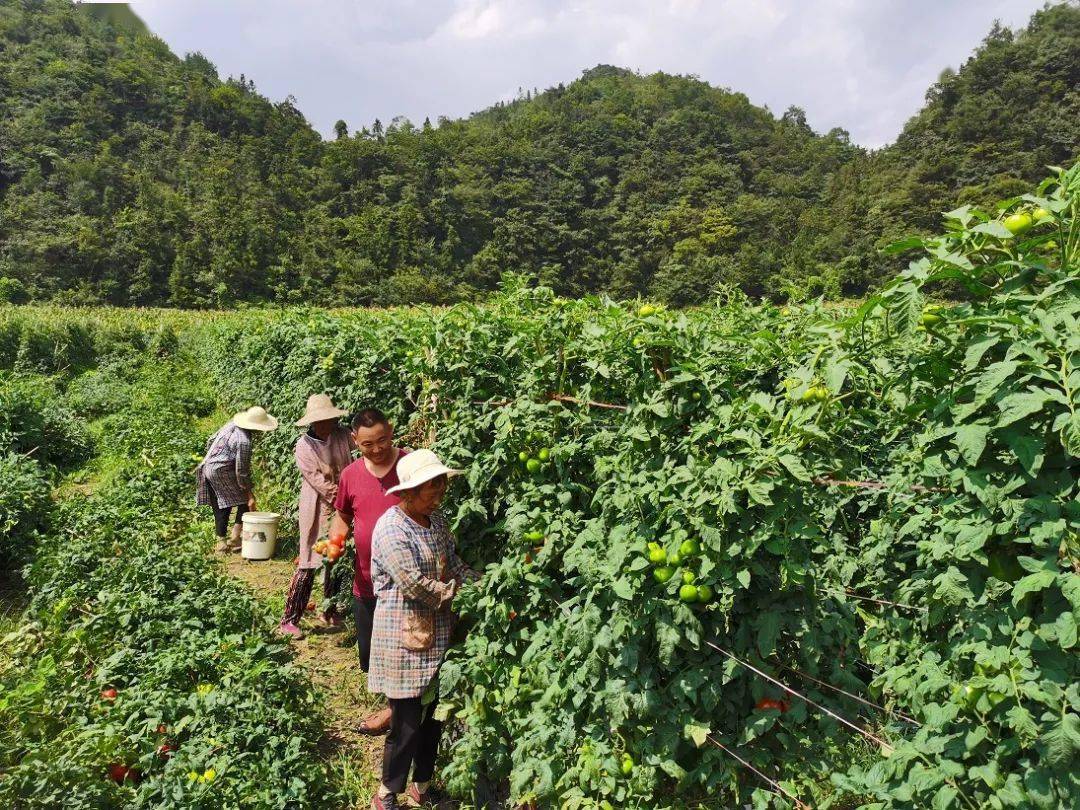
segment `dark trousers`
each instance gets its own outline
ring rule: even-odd
[[[213,503],[212,507],[214,515],[215,525],[215,532],[217,537],[226,537],[229,532],[229,520],[232,507],[227,507],[221,508],[216,505],[216,497],[211,486],[207,483],[207,489],[209,490]],[[236,506],[235,523],[240,524],[243,516],[247,510],[246,504]]]
[[[428,782],[432,779],[443,724],[432,717],[438,700],[423,706],[420,697],[389,700],[392,713],[390,732],[385,742],[382,775],[382,784],[393,793],[399,794],[405,792],[411,768],[414,782]]]
[[[369,670],[370,663],[371,641],[374,615],[377,599],[373,597],[354,597],[353,606],[353,612],[356,628],[358,653],[361,668],[366,674]]]

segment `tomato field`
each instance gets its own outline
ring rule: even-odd
[[[989,213],[963,207],[947,214],[942,236],[897,245],[915,259],[893,282],[857,307],[773,306],[730,292],[689,311],[595,298],[568,301],[509,276],[497,298],[483,305],[362,311],[264,310],[212,316],[6,310],[0,325],[5,351],[0,427],[9,449],[0,462],[0,556],[23,565],[31,599],[0,660],[0,800],[11,806],[275,807],[348,804],[338,777],[318,753],[320,696],[293,673],[287,645],[270,639],[274,616],[207,559],[211,529],[193,510],[191,470],[216,412],[257,403],[292,422],[311,392],[326,392],[348,410],[375,404],[389,412],[406,444],[429,447],[469,473],[454,481],[448,502],[462,555],[485,576],[458,597],[467,633],[442,666],[440,711],[450,721],[439,776],[467,807],[477,794],[502,794],[511,806],[578,808],[814,807],[1055,808],[1080,805],[1080,665],[1076,654],[1080,601],[1080,276],[1080,171],[1073,169]],[[291,432],[282,429],[258,445],[263,479],[295,487]]]

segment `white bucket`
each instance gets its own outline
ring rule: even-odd
[[[271,558],[275,552],[280,515],[276,513],[266,512],[246,512],[242,518],[242,558],[250,560],[266,560]]]

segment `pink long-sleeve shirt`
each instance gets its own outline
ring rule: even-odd
[[[334,501],[336,497],[341,471],[351,463],[352,440],[347,430],[339,426],[324,442],[309,434],[304,434],[297,442],[295,450],[296,462],[301,474],[302,482],[299,503],[299,527],[300,541],[299,568],[319,568],[323,557],[313,551],[314,544],[327,534],[330,520],[334,513]]]

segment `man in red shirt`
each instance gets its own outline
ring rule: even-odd
[[[381,411],[370,407],[354,415],[351,424],[352,437],[362,456],[342,470],[334,503],[335,513],[330,535],[345,535],[352,526],[356,552],[356,561],[353,587],[354,609],[360,665],[365,673],[369,670],[372,624],[376,602],[371,579],[371,539],[375,524],[387,509],[399,503],[400,498],[386,491],[398,484],[397,463],[408,451],[394,446],[392,426]],[[390,722],[390,709],[386,708],[364,720],[360,727],[361,732],[374,735],[387,733]]]

